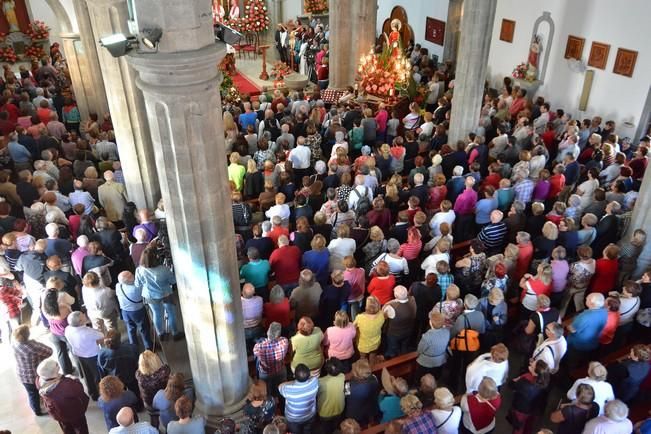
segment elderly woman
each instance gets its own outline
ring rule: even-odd
[[[618,362],[610,366],[610,370],[608,378],[611,383],[615,385],[616,396],[624,402],[630,404],[637,395],[640,390],[642,384],[648,376],[651,369],[649,362],[651,358],[651,351],[645,344],[637,344],[631,349],[627,359]]]
[[[498,343],[503,341],[503,330],[507,320],[507,305],[504,299],[504,293],[499,287],[492,287],[486,297],[482,297],[479,301],[478,309],[484,314],[485,322],[485,332],[482,338],[482,347],[489,348]]]
[[[466,291],[475,294],[479,294],[479,290],[486,272],[487,266],[487,260],[484,244],[480,241],[475,239],[470,242],[470,253],[463,258],[457,261],[455,265],[458,270],[454,280],[462,283],[462,285],[466,287]]]
[[[160,412],[160,421],[163,426],[167,427],[170,421],[179,420],[174,410],[174,404],[181,396],[185,395],[192,399],[193,397],[192,389],[186,389],[184,374],[179,373],[174,373],[169,376],[166,387],[163,389],[157,391],[153,399],[152,407]]]
[[[467,432],[474,433],[487,433],[492,432],[495,426],[495,416],[501,405],[502,400],[495,381],[490,376],[482,379],[476,391],[466,393],[460,400],[460,406],[463,412],[462,423],[463,427]]]
[[[536,275],[534,276],[528,273],[523,276],[520,282],[521,293],[520,298],[522,306],[526,311],[523,311],[526,316],[530,313],[536,311],[537,305],[537,297],[541,295],[549,296],[551,292],[552,276],[552,270],[550,265],[546,262],[538,265]]]
[[[255,429],[255,432],[262,432],[264,426],[271,422],[273,418],[275,410],[275,402],[273,397],[269,394],[267,385],[264,380],[256,379],[251,383],[247,397],[246,403],[243,410],[249,421],[251,421]]]
[[[514,396],[510,412],[510,422],[513,427],[513,433],[520,434],[531,433],[537,407],[545,404],[544,395],[549,385],[550,377],[550,369],[546,362],[542,360],[536,360],[529,363],[528,372],[515,378],[508,383],[514,391]]]
[[[375,268],[375,274],[371,279],[367,288],[368,294],[376,297],[382,306],[391,300],[393,296],[393,288],[395,287],[396,283],[395,277],[391,274],[388,263],[384,261],[380,261]]]
[[[345,384],[346,395],[345,417],[355,419],[362,426],[366,426],[369,422],[377,420],[379,415],[378,398],[380,389],[380,385],[377,377],[373,374],[368,360],[363,358],[352,364],[351,377]]]
[[[315,279],[314,273],[310,269],[305,269],[300,272],[298,286],[291,292],[290,301],[290,305],[295,314],[295,318],[307,317],[316,318],[319,314],[319,305],[322,292],[322,287]]]
[[[366,308],[364,312],[357,315],[354,321],[354,325],[356,326],[358,339],[357,346],[361,358],[365,359],[369,356],[373,358],[380,345],[381,341],[382,328],[385,321],[384,313],[381,310],[381,305],[378,299],[371,294],[366,300]]]
[[[601,433],[618,434],[627,434],[633,431],[633,425],[631,421],[628,417],[629,409],[625,403],[618,399],[606,402],[604,414],[597,417],[587,422],[583,431],[584,434],[597,434]]]
[[[616,287],[618,272],[618,260],[620,249],[616,244],[610,244],[602,251],[602,258],[597,259],[595,262],[595,269],[588,288],[588,293],[598,292],[604,295],[607,295],[609,291]]]
[[[467,394],[476,391],[477,391],[483,378],[488,377],[494,381],[497,387],[501,386],[507,379],[509,366],[508,360],[509,352],[508,348],[504,344],[500,343],[491,347],[490,352],[479,355],[466,369],[465,380]]]
[[[423,404],[415,395],[409,394],[401,398],[400,403],[401,408],[406,417],[402,425],[402,432],[406,434],[418,434],[426,432],[436,433],[437,426],[433,416],[430,411],[423,411]]]
[[[354,343],[356,335],[356,327],[351,323],[347,311],[340,310],[335,313],[334,318],[333,326],[327,328],[323,340],[323,344],[327,349],[328,358],[337,358],[342,364],[342,369],[346,374],[350,371],[352,363],[352,358],[355,352]]]
[[[445,327],[450,328],[455,323],[458,316],[463,312],[464,308],[463,301],[460,297],[460,290],[458,286],[454,284],[450,284],[447,288],[445,295],[445,300],[436,303],[433,310],[444,315],[445,319]]]
[[[298,246],[301,250],[301,252],[305,252],[311,249],[311,242],[314,235],[313,231],[310,227],[308,218],[304,216],[301,216],[296,219],[296,230],[290,234],[290,240],[292,244]]]
[[[350,228],[346,225],[341,225],[336,228],[336,232],[337,238],[331,240],[328,246],[328,251],[330,252],[329,261],[329,267],[331,271],[338,270],[344,270],[343,259],[347,256],[353,255],[356,250],[356,243],[354,239],[350,237]]]
[[[386,250],[386,242],[383,231],[378,225],[370,227],[369,232],[369,241],[361,248],[364,256],[364,267],[368,274],[374,266],[374,261],[381,256]]]
[[[445,387],[435,389],[434,394],[434,409],[432,410],[432,414],[436,423],[437,434],[457,434],[462,414],[461,408],[455,405],[454,395]]]
[[[350,298],[348,300],[351,312],[351,319],[354,320],[362,308],[362,300],[363,300],[366,287],[366,278],[365,271],[362,267],[357,267],[357,263],[353,255],[344,257],[343,264],[345,268],[344,275],[344,279],[349,282],[351,289]]]
[[[319,327],[315,327],[314,323],[310,317],[303,317],[298,321],[297,328],[297,333],[291,339],[291,347],[293,351],[291,366],[292,371],[300,364],[305,364],[310,370],[314,372],[319,370],[323,364],[323,359],[322,342],[324,338],[324,334]]]
[[[245,176],[244,181],[244,186],[243,193],[245,199],[254,199],[258,198],[260,194],[264,191],[264,178],[261,172],[257,168],[255,161],[251,159],[247,161],[247,167]]]
[[[436,378],[440,378],[443,365],[447,362],[448,355],[447,348],[450,338],[450,330],[445,327],[445,316],[434,309],[429,315],[429,323],[431,328],[422,335],[417,350],[418,354],[417,363],[417,369],[414,378],[417,379],[421,377],[425,374],[432,374]]]
[[[595,392],[592,386],[588,384],[583,383],[578,385],[576,392],[576,398],[569,403],[561,404],[558,410],[554,411],[550,416],[551,421],[558,424],[557,434],[571,434],[583,432],[586,423],[599,415],[599,405],[594,400],[595,396]]]
[[[542,228],[542,233],[543,234],[533,239],[534,251],[533,259],[538,262],[549,259],[558,239],[559,231],[557,226],[552,221],[547,221]]]
[[[586,290],[596,269],[596,262],[592,257],[592,249],[588,246],[580,246],[577,250],[578,261],[571,263],[568,277],[568,285],[561,306],[561,316],[564,317],[569,305],[573,302],[577,313],[585,309],[585,304],[584,299]]]
[[[615,399],[614,390],[610,383],[606,381],[608,374],[607,369],[599,362],[594,361],[589,363],[588,368],[588,376],[580,379],[577,379],[567,393],[567,398],[571,400],[577,399],[579,385],[584,384],[591,386],[594,392],[594,401],[598,406],[600,416],[604,413],[605,402]]]
[[[108,431],[119,426],[116,417],[117,413],[124,407],[130,407],[137,414],[139,398],[130,390],[125,390],[125,386],[119,378],[115,376],[110,375],[103,378],[99,383],[99,391],[100,397],[97,403],[99,408],[102,410]]]
[[[140,265],[136,268],[135,277],[135,286],[142,291],[142,296],[150,307],[152,314],[152,319],[157,333],[161,339],[166,339],[171,331],[175,341],[183,338],[184,334],[178,331],[176,320],[176,311],[173,299],[172,285],[175,283],[175,278],[173,273],[161,263],[155,248],[147,248],[142,253]],[[169,328],[169,332],[165,330],[164,319],[164,311],[167,315],[167,320]]]
[[[50,332],[49,337],[56,354],[59,364],[64,375],[70,375],[73,371],[72,364],[68,355],[68,345],[65,336],[65,329],[68,325],[67,318],[71,311],[69,305],[59,302],[59,297],[57,291],[53,289],[45,290],[42,301],[42,310],[44,317],[48,320]]]
[[[308,250],[303,253],[302,260],[302,266],[312,271],[316,276],[317,281],[324,287],[327,282],[329,277],[330,263],[330,252],[326,247],[326,240],[324,236],[320,234],[316,234],[312,239],[310,243],[311,250]]]
[[[406,259],[398,254],[400,247],[400,243],[395,238],[390,238],[387,242],[387,253],[382,254],[372,262],[374,267],[381,261],[387,262],[391,274],[395,276],[397,281],[400,282],[403,277],[409,274],[409,267]]]
[[[138,362],[138,369],[136,372],[136,378],[140,389],[141,397],[150,416],[151,423],[154,427],[158,427],[159,423],[159,413],[153,406],[153,401],[154,397],[158,391],[166,387],[170,374],[170,367],[162,362],[158,355],[148,349],[140,355]]]
[[[557,246],[552,251],[551,255],[552,281],[552,288],[550,296],[552,306],[559,307],[563,297],[563,294],[567,284],[569,269],[569,265],[566,259],[567,254],[566,249],[562,246]]]
[[[388,232],[391,226],[392,220],[391,211],[387,208],[385,208],[385,200],[381,197],[375,197],[372,202],[372,208],[366,215],[367,218],[371,227],[376,226],[384,232]]]
[[[87,310],[88,316],[92,322],[94,328],[103,332],[117,328],[117,321],[119,306],[115,298],[115,291],[101,284],[99,276],[95,272],[90,272],[83,276],[82,297]]]
[[[283,289],[280,285],[274,285],[270,292],[269,298],[269,302],[264,303],[263,308],[263,314],[266,325],[276,322],[280,323],[285,331],[291,322],[290,307],[289,299],[287,298]]]

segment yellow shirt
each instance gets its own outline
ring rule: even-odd
[[[343,413],[345,405],[345,395],[344,391],[345,375],[342,373],[336,376],[327,375],[319,379],[319,386],[317,403],[319,416],[323,418],[335,417]]]
[[[229,181],[233,181],[238,192],[242,190],[243,182],[245,176],[246,170],[244,166],[237,164],[230,164],[228,167],[228,173]]]
[[[320,368],[323,363],[323,353],[321,345],[323,338],[323,333],[320,328],[315,327],[312,334],[307,336],[298,333],[291,338],[292,347],[295,353],[292,359],[291,366],[293,371],[297,365],[301,363],[305,364],[310,370]]]
[[[355,318],[354,323],[359,330],[358,350],[362,353],[369,353],[378,349],[381,341],[381,331],[385,319],[383,314],[381,311],[374,315],[364,313],[360,314]]]

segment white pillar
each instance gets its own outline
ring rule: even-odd
[[[198,410],[207,418],[210,426],[214,427],[216,418],[236,412],[243,407],[248,389],[248,372],[239,288],[239,281],[230,198],[219,86],[222,77],[216,66],[225,54],[225,46],[214,42],[209,0],[189,0],[182,3],[175,0],[134,0],[139,28],[158,27],[164,31],[157,54],[129,54],[129,62],[140,74],[137,83],[144,95],[157,164],[162,194],[165,201],[171,248],[176,270],[179,295]]]
[[[634,208],[632,218],[626,234],[626,239],[630,239],[635,229],[643,229],[647,234],[647,241],[637,261],[637,268],[633,276],[636,280],[647,270],[651,267],[651,170],[646,170],[639,192],[639,195]]]
[[[104,48],[98,45],[100,38],[116,33],[128,34],[128,12],[126,0],[87,0],[90,16],[90,20],[105,84],[117,143],[129,198],[139,207],[155,208],[160,195],[160,191],[143,96],[135,81],[136,73],[128,64],[125,57],[115,58]]]
[[[76,33],[61,33],[60,37],[62,41],[62,47],[64,55],[66,59],[71,80],[71,85],[77,105],[81,115],[82,119],[87,119],[90,112],[88,97],[84,79],[87,75],[85,59],[83,59],[83,50],[80,35]]]
[[[449,137],[449,143],[454,143],[458,140],[461,140],[477,128],[483,96],[484,84],[487,71],[487,64],[494,21],[497,0],[464,0],[461,24],[461,33],[457,60]]]

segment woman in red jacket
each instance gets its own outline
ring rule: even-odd
[[[388,263],[384,261],[380,261],[375,268],[375,276],[371,279],[367,289],[369,295],[373,295],[379,300],[381,305],[383,305],[393,299],[393,290],[396,285],[395,278],[389,271],[389,267]]]
[[[606,296],[608,292],[615,289],[618,273],[618,263],[619,247],[616,245],[611,243],[604,249],[602,258],[596,260],[595,272],[592,278],[588,289],[588,293],[598,292]]]

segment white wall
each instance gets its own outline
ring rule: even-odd
[[[282,12],[282,19],[286,22],[291,19],[294,20],[298,16],[303,15],[303,0],[282,0],[281,8]]]
[[[429,50],[430,55],[438,55],[440,62],[443,57],[443,46],[432,43],[424,39],[426,27],[426,18],[429,17],[438,19],[447,23],[449,0],[411,0],[407,1],[385,0],[378,0],[377,27],[377,34],[381,33],[384,20],[390,17],[391,11],[395,6],[402,6],[407,13],[408,21],[413,30],[414,34],[415,43],[420,43],[422,47]]]
[[[490,79],[493,86],[498,86],[504,76],[509,76],[516,65],[526,60],[535,20],[545,11],[549,11],[556,27],[554,38],[550,47],[548,42],[544,41],[544,50],[551,50],[545,81],[536,94],[549,99],[553,107],[566,109],[577,119],[597,115],[617,121],[620,134],[632,136],[639,121],[650,85],[649,74],[651,70],[651,48],[648,37],[644,37],[648,19],[651,14],[651,3],[647,0],[628,0],[625,5],[616,6],[610,0],[548,0],[544,2],[528,2],[525,8],[519,0],[498,0],[488,65]],[[578,112],[578,105],[583,83],[584,74],[571,71],[564,56],[568,34],[585,38],[582,61],[587,64],[592,41],[611,44],[606,70],[592,68],[595,74],[586,112]],[[639,51],[637,62],[632,78],[612,73],[618,47]],[[503,18],[516,21],[513,44],[499,40],[501,22]],[[636,127],[627,131],[622,125],[622,121],[632,121]]]

